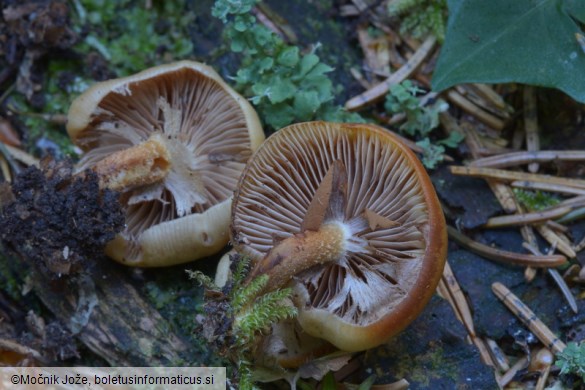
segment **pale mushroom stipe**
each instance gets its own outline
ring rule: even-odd
[[[364,350],[381,344],[403,329],[418,316],[433,294],[440,279],[446,258],[447,240],[444,216],[432,184],[425,170],[413,152],[387,130],[373,125],[308,122],[289,126],[269,137],[248,162],[242,175],[234,198],[231,229],[232,243],[239,252],[251,257],[255,263],[250,279],[260,274],[269,274],[268,291],[290,285],[294,290],[294,300],[299,312],[297,319],[302,329],[310,335],[324,339],[344,351]]]
[[[98,83],[87,90],[74,101],[69,110],[67,128],[70,137],[84,152],[77,170],[93,169],[100,176],[100,185],[122,192],[121,200],[127,206],[126,227],[106,248],[107,256],[127,265],[149,267],[170,265],[190,261],[216,253],[226,245],[229,239],[231,197],[247,160],[265,139],[258,116],[246,100],[228,86],[214,70],[203,64],[191,61],[182,61],[152,68],[131,76]]]

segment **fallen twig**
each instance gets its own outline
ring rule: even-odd
[[[495,376],[499,386],[503,389],[508,383],[510,383],[518,372],[519,371],[525,369],[528,365],[528,359],[525,355],[517,361],[507,372],[500,376]]]
[[[529,151],[508,153],[482,158],[473,161],[468,165],[476,167],[497,168],[502,168],[537,162],[564,161],[581,161],[585,160],[585,151],[578,150],[574,151]]]
[[[436,43],[436,38],[431,36],[424,41],[423,43],[407,62],[384,81],[378,84],[371,89],[359,95],[352,98],[345,103],[345,108],[350,111],[355,111],[374,103],[383,98],[391,86],[400,83],[411,75],[431,52]]]
[[[577,304],[574,297],[566,283],[564,279],[556,269],[550,268],[546,270],[556,283],[572,310],[576,313],[578,312]],[[522,245],[532,253],[536,255],[543,255],[536,246],[525,243]],[[552,254],[556,248],[553,244],[547,253]]]
[[[585,195],[585,189],[572,187],[571,186],[549,183],[538,182],[532,181],[513,181],[509,184],[515,188],[519,188],[533,190],[552,192],[555,192],[563,194],[576,195]]]
[[[489,353],[488,349],[483,340],[476,335],[474,327],[472,314],[466,299],[454,275],[450,266],[447,261],[438,289],[442,297],[448,301],[456,315],[458,319],[465,327],[473,344],[477,347],[481,358],[484,363],[493,367],[496,365]]]
[[[536,96],[533,87],[525,85],[523,90],[524,110],[524,123],[526,139],[526,149],[530,152],[537,152],[540,148],[540,141],[538,131],[538,125],[536,101]],[[529,163],[528,170],[533,173],[537,172],[539,169],[539,163]]]
[[[545,221],[562,217],[574,209],[568,205],[563,207],[557,207],[537,212],[500,216],[489,218],[484,227],[491,228],[510,226],[514,226],[541,223]]]
[[[528,266],[540,268],[547,267],[554,267],[565,264],[567,261],[566,257],[562,255],[546,255],[538,256],[507,251],[495,248],[489,246],[475,241],[467,237],[449,225],[447,228],[449,237],[462,246],[488,259],[507,264],[523,266]]]
[[[506,110],[498,105],[494,104],[491,96],[486,93],[478,88],[478,84],[462,84],[455,87],[456,91],[475,105],[479,107],[489,113],[499,118],[504,119],[508,119],[510,115],[509,111]]]
[[[558,185],[570,187],[585,190],[585,180],[551,176],[550,175],[536,174],[489,168],[485,168],[470,166],[451,166],[450,169],[452,174],[493,179],[514,182],[524,181]]]
[[[537,225],[536,228],[540,235],[550,244],[556,247],[559,251],[565,255],[570,258],[576,258],[576,253],[572,247],[570,242],[562,233],[554,231],[548,227],[544,225]]]
[[[548,269],[547,271],[552,278],[558,286],[569,305],[571,309],[574,313],[578,313],[578,308],[577,303],[574,297],[564,279],[556,269]]]
[[[452,103],[458,106],[465,111],[474,116],[480,121],[497,130],[502,130],[505,124],[503,120],[482,109],[473,103],[468,99],[456,91],[451,88],[446,94],[448,100]]]
[[[513,110],[504,100],[501,95],[494,91],[492,87],[486,84],[475,83],[471,84],[476,92],[495,107],[503,111],[504,112],[509,113],[513,111]]]
[[[507,357],[495,341],[489,338],[486,338],[486,344],[488,348],[490,355],[495,363],[494,367],[498,369],[499,371],[504,372],[508,371],[510,368],[509,362]]]
[[[524,303],[505,286],[502,283],[496,282],[492,284],[492,290],[497,297],[509,308],[523,324],[527,326],[532,333],[548,348],[556,354],[563,351],[566,346]]]

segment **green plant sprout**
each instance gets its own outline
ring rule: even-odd
[[[207,303],[218,310],[210,310],[208,313],[210,317],[227,318],[231,328],[227,331],[227,337],[223,337],[227,344],[219,346],[220,355],[225,355],[237,365],[239,388],[245,390],[254,389],[254,375],[253,356],[259,336],[269,330],[271,325],[286,319],[296,317],[297,311],[294,306],[286,304],[287,299],[292,296],[292,289],[288,288],[261,294],[268,281],[268,275],[262,275],[248,282],[246,278],[250,264],[250,258],[240,256],[234,268],[231,283],[223,289],[218,288],[208,276],[199,271],[187,271],[190,277],[204,286],[208,291],[212,291],[214,298]],[[218,318],[208,318],[208,326],[217,326]]]
[[[334,69],[321,62],[316,52],[320,44],[315,45],[308,53],[303,54],[298,47],[289,45],[266,27],[256,22],[256,18],[250,12],[259,0],[216,0],[212,10],[212,15],[220,19],[225,25],[224,33],[232,51],[242,55],[240,67],[235,76],[236,87],[244,96],[248,96],[257,109],[264,122],[275,130],[292,123],[319,119],[337,122],[363,122],[358,114],[348,112],[334,102],[334,87],[327,74]]]
[[[386,94],[385,108],[388,113],[393,114],[404,113],[406,117],[405,122],[399,127],[399,131],[404,134],[419,139],[417,143],[424,151],[422,157],[422,162],[426,167],[431,169],[436,167],[438,163],[442,161],[445,147],[454,148],[462,141],[463,135],[457,132],[453,132],[446,138],[432,143],[429,137],[431,131],[439,125],[439,114],[447,109],[449,105],[440,99],[431,104],[426,105],[422,105],[420,100],[416,96],[423,91],[413,84],[409,79],[404,82],[391,86],[387,95]]]
[[[403,35],[411,35],[415,38],[420,39],[425,37],[430,34],[434,35],[441,44],[445,38],[447,19],[447,0],[395,0],[388,3],[388,11],[390,16],[400,17],[400,33]]]
[[[569,342],[564,350],[558,354],[555,364],[561,370],[561,374],[573,374],[579,376],[584,383],[585,381],[585,343],[583,342],[578,343],[574,342]]]

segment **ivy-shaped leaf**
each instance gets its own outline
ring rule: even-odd
[[[585,0],[492,0],[488,1],[466,0],[448,0],[449,18],[446,37],[432,80],[433,90],[440,91],[460,83],[475,82],[491,83],[516,82],[560,89],[578,101],[585,102],[585,77],[580,77],[585,70],[585,53],[577,41],[575,33],[583,33],[575,19],[585,22]]]

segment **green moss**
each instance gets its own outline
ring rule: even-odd
[[[119,76],[124,76],[135,73],[149,67],[168,61],[186,58],[192,53],[193,47],[187,30],[189,25],[193,22],[195,16],[192,12],[186,11],[186,0],[163,2],[154,2],[154,6],[150,9],[146,9],[143,2],[126,0],[117,2],[109,2],[101,0],[78,0],[77,5],[77,12],[76,25],[78,30],[85,29],[89,31],[85,39],[77,48],[82,53],[97,51],[110,63],[114,72]]]
[[[443,42],[445,37],[447,17],[447,0],[397,0],[389,3],[388,10],[390,15],[395,16],[400,16],[400,33],[404,35],[409,34],[416,38],[423,38],[430,34],[435,36],[439,42]]]
[[[585,342],[581,341],[580,343],[573,342],[569,342],[564,350],[558,354],[554,365],[561,369],[561,374],[573,374],[580,377],[582,382],[585,382]]]
[[[560,198],[553,194],[547,192],[526,190],[515,188],[513,190],[516,197],[522,205],[530,211],[540,211],[556,205],[560,203]]]
[[[443,347],[438,343],[431,343],[425,353],[419,355],[413,356],[404,353],[401,358],[401,363],[398,370],[394,375],[401,378],[406,378],[415,382],[420,386],[424,388],[429,387],[433,380],[449,378],[454,383],[458,381],[457,364],[446,356]],[[404,350],[408,350],[405,346]]]

